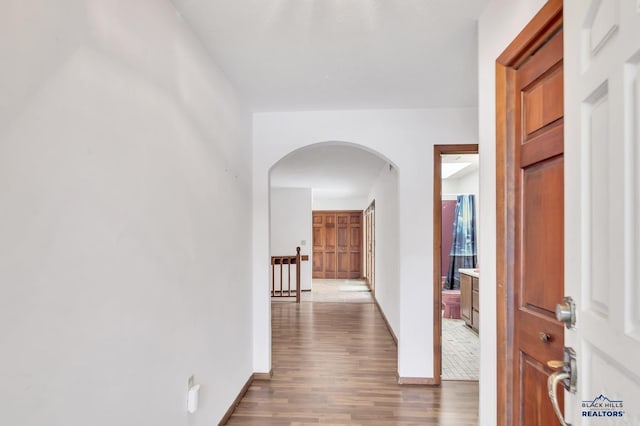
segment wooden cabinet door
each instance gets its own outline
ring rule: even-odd
[[[479,330],[479,278],[472,277],[471,282],[472,283],[471,290],[471,311],[472,327],[477,333]]]
[[[472,283],[471,279],[472,277],[466,274],[460,274],[460,308],[461,318],[464,319],[467,325],[471,325],[472,321]]]
[[[313,211],[313,278],[320,278],[331,279],[335,278],[346,279],[356,279],[362,277],[362,211]]]

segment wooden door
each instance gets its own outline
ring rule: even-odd
[[[359,211],[357,212],[351,212],[349,216],[347,249],[348,263],[348,267],[346,270],[345,276],[339,276],[339,278],[359,279],[362,278],[362,250],[363,242],[362,237],[363,233],[362,226],[363,211]]]
[[[547,378],[552,371],[546,365],[549,360],[562,360],[565,328],[555,317],[555,305],[562,301],[564,293],[564,230],[564,226],[563,91],[563,37],[560,31],[515,72],[516,92],[516,111],[521,110],[516,122],[520,121],[517,131],[519,142],[515,147],[517,168],[514,188],[516,214],[515,231],[515,270],[514,293],[515,305],[514,330],[515,394],[519,396],[516,414],[520,424],[549,425],[557,423],[550,401],[547,397]]]
[[[640,424],[640,260],[640,2],[624,0],[605,0],[601,1],[567,0],[565,4],[566,82],[567,113],[566,118],[566,260],[566,295],[574,299],[576,307],[576,325],[565,333],[565,344],[577,352],[577,393],[567,393],[564,409],[571,424]],[[602,407],[592,402],[608,402],[609,407]]]
[[[504,191],[498,198],[498,210],[507,213],[499,227],[498,247],[506,247],[506,251],[498,254],[498,335],[499,368],[506,371],[506,382],[499,380],[500,398],[510,398],[502,401],[508,411],[499,423],[511,425],[550,425],[559,424],[547,394],[547,379],[553,371],[547,365],[547,361],[563,359],[564,327],[555,317],[555,305],[563,300],[564,291],[564,136],[562,0],[549,2],[498,59],[497,77],[498,97],[498,133],[503,135],[505,145],[497,149],[499,157],[498,174],[498,188]],[[501,237],[501,228],[507,231]],[[507,347],[501,346],[504,338]]]
[[[321,214],[312,214],[313,236],[313,269],[312,274],[313,278],[336,278],[336,242],[335,215]]]
[[[336,278],[345,279],[356,279],[362,277],[362,211],[314,211],[312,220],[313,226],[313,278],[319,278],[332,279]]]
[[[347,278],[350,272],[350,255],[349,251],[350,245],[349,236],[349,221],[350,217],[349,213],[341,212],[336,214],[337,224],[336,231],[337,251],[336,249],[337,263],[337,271],[336,278]]]
[[[364,213],[365,224],[364,222],[365,230],[365,263],[364,261],[365,271],[364,275],[371,292],[375,293],[375,201],[374,199]]]

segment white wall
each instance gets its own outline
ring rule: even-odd
[[[0,25],[0,241],[0,425],[211,425],[219,420],[252,372],[251,269],[246,260],[251,256],[250,115],[242,109],[233,90],[167,0],[90,0],[61,2],[9,0],[3,3]],[[202,386],[200,410],[190,417],[185,413],[186,381],[191,373]]]
[[[480,182],[481,193],[479,223],[479,252],[482,277],[482,296],[480,300],[480,309],[483,313],[483,320],[480,325],[481,346],[480,397],[480,424],[489,426],[496,424],[496,294],[495,290],[496,274],[496,232],[495,139],[495,60],[543,5],[545,0],[491,0],[479,20],[478,28],[479,48],[478,58],[479,98],[478,122],[479,126]]]
[[[399,274],[399,316],[397,333],[399,340],[399,373],[401,377],[433,378],[433,309],[431,273],[433,260],[432,251],[433,144],[473,143],[477,141],[477,110],[473,108],[458,109],[383,110],[262,113],[254,114],[253,139],[253,178],[254,322],[254,371],[267,372],[271,369],[270,346],[270,308],[268,288],[269,259],[268,204],[269,185],[268,178],[270,168],[281,158],[295,150],[313,144],[326,141],[345,141],[361,146],[386,158],[398,168]]]
[[[375,199],[375,296],[388,321],[396,336],[400,333],[400,316],[399,307],[400,303],[398,282],[400,278],[399,269],[399,242],[398,237],[399,233],[398,204],[398,174],[396,169],[385,165],[371,188],[368,205]]]
[[[270,197],[270,232],[271,238],[270,251],[271,255],[295,255],[297,246],[301,246],[301,254],[309,256],[309,261],[301,263],[301,290],[308,290],[312,289],[312,211],[311,188],[271,188]],[[295,265],[291,270],[292,277],[295,277]],[[279,279],[277,279],[275,288],[279,288]],[[293,282],[291,289],[296,288]],[[304,239],[306,245],[301,245]]]
[[[313,202],[313,210],[364,210],[368,206],[366,197],[358,198],[325,198],[327,197],[318,198],[314,197]]]
[[[456,179],[446,179],[442,181],[442,200],[457,200],[457,194],[473,194],[475,202],[476,224],[476,228],[478,228],[480,219],[480,188],[479,171],[475,170]],[[479,238],[477,234],[475,238]]]
[[[474,171],[456,179],[446,179],[442,181],[442,187],[443,195],[448,194],[454,195],[461,194],[472,194],[476,195],[476,203],[478,199],[479,189],[479,171]]]

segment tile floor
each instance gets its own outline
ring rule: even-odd
[[[479,336],[464,324],[464,320],[442,318],[442,380],[479,380],[480,353]]]
[[[312,291],[303,291],[301,295],[301,300],[311,302],[337,302],[360,303],[373,303],[373,299],[370,291],[365,281],[361,280],[325,279],[314,279],[312,283]]]

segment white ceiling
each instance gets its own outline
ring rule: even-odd
[[[477,51],[476,20],[488,0],[172,0],[175,7],[200,38],[217,63],[254,111],[277,111],[376,108],[419,108],[477,106]],[[314,189],[314,198],[362,198],[367,196],[373,183],[386,163],[377,156],[359,148],[338,144],[322,144],[298,151],[280,161],[271,172],[272,187],[305,187]]]
[[[178,11],[195,31],[225,73],[247,100],[254,111],[378,108],[412,108],[477,106],[477,53],[476,20],[488,0],[172,0]]]
[[[450,179],[458,179],[479,170],[479,154],[446,154],[441,156],[441,161],[443,174],[443,180]],[[451,164],[457,164],[465,165],[464,166],[452,174],[446,177],[444,175],[446,165]]]
[[[383,168],[388,164],[378,156],[360,148],[337,143],[324,143],[296,151],[278,162],[273,168],[270,175],[272,187],[312,188],[314,200],[367,198],[371,188]]]

